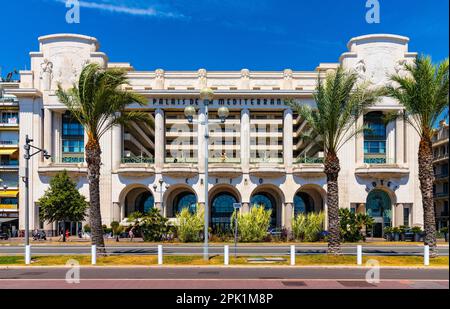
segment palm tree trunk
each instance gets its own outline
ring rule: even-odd
[[[425,233],[424,244],[430,246],[430,257],[437,257],[436,233],[435,214],[433,196],[433,190],[434,176],[433,165],[432,142],[428,137],[422,137],[420,142],[418,155],[419,165],[419,178],[422,197],[424,220],[424,229]]]
[[[92,244],[97,246],[98,252],[103,253],[105,252],[101,214],[100,201],[100,186],[99,182],[100,176],[101,154],[101,149],[98,141],[92,138],[89,138],[86,148],[86,158],[88,169],[89,192],[90,198],[89,216],[91,228],[91,238]]]
[[[335,153],[328,153],[326,157],[325,164],[325,173],[327,176],[327,185],[328,227],[329,236],[328,237],[328,254],[341,255],[340,236],[339,209],[339,198],[338,179],[338,175],[340,170],[340,166],[339,159]]]

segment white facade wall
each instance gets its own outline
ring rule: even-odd
[[[198,95],[200,89],[207,86],[215,90],[217,98],[210,108],[218,108],[222,102],[228,107],[241,113],[240,146],[241,162],[232,166],[210,166],[209,190],[212,194],[223,190],[233,192],[247,211],[253,193],[267,191],[276,198],[278,206],[278,224],[289,228],[293,214],[292,209],[296,192],[306,190],[319,204],[321,199],[326,213],[326,179],[321,165],[296,164],[292,155],[293,139],[293,112],[286,106],[277,104],[277,100],[293,98],[302,103],[314,106],[312,95],[319,75],[324,76],[327,71],[336,68],[338,64],[322,64],[313,72],[298,72],[287,70],[280,72],[251,72],[245,69],[238,72],[209,72],[203,69],[194,72],[136,71],[127,63],[109,63],[105,54],[101,53],[96,39],[80,35],[64,34],[40,37],[40,51],[31,53],[31,71],[21,71],[21,88],[8,91],[20,99],[20,144],[23,145],[26,134],[33,138],[36,146],[47,148],[54,157],[60,157],[61,116],[65,109],[54,94],[58,83],[67,88],[76,80],[83,66],[89,63],[98,63],[105,67],[121,67],[127,69],[132,90],[141,93],[149,98],[149,104],[146,108],[155,111],[155,164],[143,166],[121,165],[123,137],[123,129],[115,128],[102,137],[101,199],[102,217],[105,224],[124,219],[125,197],[135,188],[144,188],[153,194],[156,207],[168,205],[176,192],[183,188],[195,191],[199,203],[205,203],[203,178],[204,172],[202,136],[204,132],[203,125],[199,126],[198,164],[165,164],[165,113],[175,108],[182,109],[191,102],[198,103],[199,117],[204,118],[204,111],[199,102]],[[364,163],[363,136],[355,136],[339,152],[342,167],[339,179],[340,205],[344,208],[357,208],[366,203],[367,196],[375,187],[386,191],[391,198],[393,206],[393,225],[401,225],[404,206],[411,209],[411,225],[423,225],[420,193],[417,177],[417,162],[418,137],[412,127],[400,120],[388,124],[387,147],[387,156],[391,161],[384,165],[370,165]],[[361,80],[366,80],[377,86],[388,83],[388,75],[398,72],[403,61],[412,61],[417,54],[408,52],[408,38],[391,35],[370,35],[352,39],[348,44],[349,51],[343,54],[339,61],[348,69],[357,70],[361,75]],[[250,119],[252,112],[261,110],[269,112],[276,110],[283,111],[283,164],[263,163],[254,164],[250,162]],[[38,200],[47,188],[52,175],[65,169],[77,180],[81,193],[88,197],[87,171],[84,164],[67,165],[52,163],[36,155],[30,163],[30,192],[31,210],[30,214],[31,230],[38,225],[38,209],[34,202]],[[403,108],[392,100],[386,98],[370,109],[384,112],[399,111]],[[24,229],[24,188],[21,182],[20,193],[20,227]],[[160,196],[160,179],[164,181],[162,202]],[[23,174],[24,161],[21,155],[20,166]],[[363,123],[362,116],[358,123]]]

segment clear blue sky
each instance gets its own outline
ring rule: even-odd
[[[11,1],[1,1],[0,8],[2,31],[0,47],[0,65],[3,69],[3,75],[14,68],[21,69],[29,66],[29,52],[38,50],[37,37],[46,34],[66,32],[85,34],[96,37],[100,40],[101,50],[107,53],[111,61],[131,62],[138,70],[153,70],[160,67],[169,70],[196,70],[203,67],[209,70],[238,70],[245,67],[254,70],[281,70],[288,67],[297,70],[312,70],[321,62],[336,62],[340,54],[346,51],[346,43],[351,37],[372,33],[391,33],[409,36],[411,40],[410,50],[432,55],[435,61],[448,57],[449,35],[449,0],[379,0],[381,5],[381,24],[369,24],[365,22],[366,0],[193,0],[89,0],[81,1],[81,24],[67,24],[65,20],[66,8],[63,0],[15,0]]]

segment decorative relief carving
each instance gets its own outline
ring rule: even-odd
[[[283,80],[284,78],[283,84],[283,88],[286,89],[293,89],[293,71],[290,69],[285,69],[283,73]]]
[[[202,89],[207,88],[207,71],[205,69],[202,69],[198,70],[198,79],[199,89]]]
[[[247,69],[242,69],[241,72],[241,88],[244,89],[250,89],[250,71]]]
[[[53,63],[48,60],[49,59],[44,59],[40,66],[41,67],[40,76],[40,86],[41,90],[47,91],[51,90],[53,75]]]
[[[357,73],[360,80],[363,81],[366,79],[366,72],[367,70],[366,65],[364,59],[360,59],[355,66],[355,72]]]
[[[157,69],[155,72],[155,89],[160,89],[158,90],[164,89],[165,79],[165,71],[162,69]]]

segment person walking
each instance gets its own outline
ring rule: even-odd
[[[130,241],[132,242],[134,237],[134,227],[132,227],[129,232]]]

